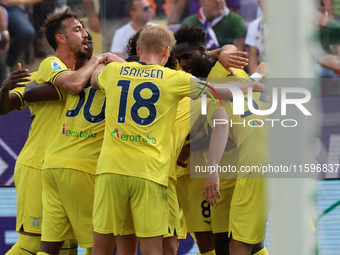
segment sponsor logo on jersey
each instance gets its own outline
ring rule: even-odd
[[[120,138],[120,133],[122,133],[122,131],[119,131],[118,128],[114,128],[116,129],[112,132],[111,131],[111,136],[117,136],[115,137]]]
[[[63,124],[62,133],[64,135],[66,135],[66,128],[70,128],[68,127],[66,127],[66,123]]]
[[[119,131],[118,128],[115,128],[113,132],[111,132],[111,136],[114,137],[114,136],[119,139],[126,142],[130,142],[145,143],[157,144],[156,138],[150,137],[149,135],[145,136],[140,134],[135,135],[123,134],[123,131]]]
[[[38,217],[28,216],[31,217],[33,220],[33,226],[36,227],[39,225],[39,220],[43,218],[42,217]]]
[[[70,137],[87,138],[96,138],[97,134],[98,133],[93,133],[92,131],[86,132],[88,131],[74,131],[67,128],[70,128],[66,126],[66,123],[64,123],[62,129],[62,135],[64,135]]]
[[[51,63],[51,64],[53,71],[61,70],[61,66],[60,66],[59,62],[55,61]]]

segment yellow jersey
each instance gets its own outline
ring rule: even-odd
[[[43,169],[54,168],[68,168],[83,171],[92,174],[96,174],[96,167],[103,139],[105,120],[105,92],[94,90],[89,82],[80,94],[75,96],[68,94],[66,98],[66,105],[47,149]]]
[[[191,75],[181,71],[177,71],[157,65],[149,65],[139,62],[132,62],[128,63],[109,63],[97,77],[99,87],[106,93],[106,121],[103,145],[98,162],[97,174],[112,173],[148,179],[167,187],[172,156],[171,134],[176,115],[178,102],[187,95],[193,98],[199,97],[205,86],[201,84]]]
[[[210,126],[214,125],[212,118],[214,112],[221,107],[225,109],[229,117],[229,124],[230,128],[229,133],[229,137],[235,142],[239,154],[238,167],[238,177],[243,177],[249,172],[242,172],[242,169],[247,170],[243,167],[259,166],[268,162],[267,125],[265,116],[253,114],[249,109],[248,104],[248,96],[244,94],[244,114],[240,115],[233,115],[233,100],[223,102],[222,106],[209,102],[207,115]],[[268,110],[267,99],[267,95],[259,92],[252,92],[252,103],[254,107],[259,110]]]
[[[200,104],[200,99],[195,100],[185,97],[179,102],[175,120],[172,132],[173,155],[174,157],[171,162],[170,177],[175,181],[178,179],[176,178],[185,174],[188,170],[190,174],[190,169],[181,167],[176,163],[179,156],[184,145],[189,142],[189,137],[191,126],[191,124],[195,123],[200,116],[200,108],[198,107],[190,107],[194,105],[199,106]],[[196,109],[194,110],[190,111],[190,109]]]
[[[15,110],[17,110],[20,111],[24,109],[27,105],[28,107],[29,102],[26,102],[24,99],[24,95],[25,87],[17,87],[15,88],[9,92],[12,93],[13,93],[17,95],[20,101],[20,105],[21,104],[19,108]],[[31,80],[32,78],[33,76],[34,78],[34,73],[32,73]]]
[[[235,76],[234,76],[221,65],[220,62],[216,61],[214,65],[210,71],[207,78],[209,78],[207,79],[213,78],[212,82],[218,83],[222,83],[225,82],[225,78],[238,80],[239,81],[248,81],[250,80],[249,77],[246,72],[242,69],[232,68],[235,72]]]
[[[39,169],[42,169],[46,149],[54,130],[55,129],[65,105],[65,92],[62,91],[56,88],[59,94],[60,100],[48,101],[42,101],[28,104],[31,112],[32,123],[29,132],[28,138],[23,148],[18,157],[17,162],[18,163]],[[52,83],[53,85],[56,78],[59,74],[66,71],[70,71],[62,61],[55,57],[49,57],[40,64],[39,69],[36,73],[32,74],[31,81],[35,80],[37,83],[42,84],[48,82]]]
[[[235,72],[235,77],[221,65],[220,62],[216,61],[213,66],[208,75],[207,80],[216,83],[223,83],[227,80],[234,79],[240,81],[249,81],[249,77],[243,69],[239,69],[233,68]],[[191,116],[196,116],[192,119],[191,126],[191,141],[193,141],[201,138],[204,136],[209,136],[205,123],[207,123],[207,117],[202,115],[200,117],[196,117],[199,108],[200,111],[201,105],[197,103],[198,101],[197,99],[191,106]],[[190,174],[190,168],[190,164],[194,164],[198,166],[205,166],[207,163],[209,151],[209,147],[205,150],[192,152],[191,159],[195,159],[195,162],[189,159],[187,168],[177,167],[177,178],[183,175]],[[237,163],[237,158],[238,154],[236,150],[233,150],[225,153],[221,160],[221,164],[225,164],[227,163],[233,166]],[[235,184],[235,179],[221,178],[220,183],[220,188],[227,188]],[[225,156],[232,155],[232,158]],[[226,158],[230,158],[227,160],[226,162]]]

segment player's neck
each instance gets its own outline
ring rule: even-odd
[[[74,70],[75,70],[76,58],[74,54],[75,53],[70,53],[70,52],[62,48],[57,48],[55,56],[56,55],[69,69]]]
[[[140,58],[140,62],[145,62],[147,64],[153,64],[162,65],[162,57],[154,54],[142,54]]]
[[[79,69],[80,68],[86,63],[88,62],[88,59],[87,58],[83,58],[81,59],[77,59],[75,66],[75,70]]]
[[[208,57],[205,59],[203,59],[202,64],[201,76],[199,77],[203,78],[207,78],[213,66],[215,61],[212,58]]]

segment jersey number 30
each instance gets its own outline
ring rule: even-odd
[[[74,117],[78,116],[80,112],[84,105],[83,115],[85,120],[91,123],[97,123],[101,122],[106,119],[105,118],[105,109],[106,99],[104,99],[102,107],[100,113],[96,115],[92,115],[90,111],[94,99],[97,91],[92,88],[90,88],[87,100],[86,99],[86,94],[84,90],[79,93],[79,100],[76,107],[72,110],[68,110],[66,114],[66,117]],[[87,84],[86,88],[90,86],[88,85]]]

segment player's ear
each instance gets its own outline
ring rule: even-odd
[[[66,40],[65,35],[61,34],[56,34],[56,40],[58,43],[65,44],[66,42]]]
[[[206,54],[206,50],[205,46],[201,46],[203,45],[199,46],[199,51],[201,55],[205,55]]]
[[[141,46],[137,45],[136,50],[138,56],[140,56],[140,47]]]
[[[163,53],[164,58],[165,57],[170,55],[171,48],[169,47],[171,46],[166,46],[165,48],[164,46]]]

